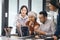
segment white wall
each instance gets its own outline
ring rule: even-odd
[[[2,0],[0,0],[0,34],[1,36],[1,32],[2,20]]]

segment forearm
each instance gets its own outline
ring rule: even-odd
[[[4,31],[7,33],[6,27],[5,29],[4,27]]]
[[[38,30],[35,30],[35,32],[41,35],[45,35],[46,33],[42,31]]]
[[[50,32],[48,33],[44,34],[46,35],[54,35],[54,33]]]

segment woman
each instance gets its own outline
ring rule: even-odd
[[[25,26],[26,21],[27,23],[28,18],[27,13],[28,15],[28,8],[24,5],[23,5],[20,10],[19,14],[17,15],[17,19],[16,24],[18,33],[20,34],[20,28],[21,26]]]
[[[31,11],[31,12],[28,13],[29,22],[28,20],[26,24],[29,28],[29,33],[32,35],[34,35],[34,30],[36,30],[40,25],[36,22],[37,16],[37,14],[36,13]]]
[[[56,3],[54,0],[53,2],[49,2],[49,12],[47,12],[48,14],[48,19],[52,20],[54,23],[56,28],[57,22],[57,20],[58,10],[55,3]]]

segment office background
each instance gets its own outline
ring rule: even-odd
[[[4,35],[1,33],[4,33],[3,30],[4,27],[9,26],[7,27],[12,26],[13,28],[11,32],[11,34],[16,34],[16,26],[15,22],[16,20],[16,16],[19,12],[20,8],[22,5],[26,5],[28,7],[28,11],[34,11],[38,14],[40,11],[44,10],[48,11],[46,10],[49,10],[47,4],[48,6],[48,2],[51,0],[0,0],[0,35]],[[57,2],[60,2],[60,0],[57,0]]]

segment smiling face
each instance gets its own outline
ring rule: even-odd
[[[27,10],[24,6],[21,10],[21,15],[24,16],[26,15],[27,11]]]
[[[52,11],[56,10],[56,7],[49,3],[49,9]]]
[[[33,21],[34,22],[35,21],[35,17],[33,16],[27,16],[29,17],[29,21]]]

